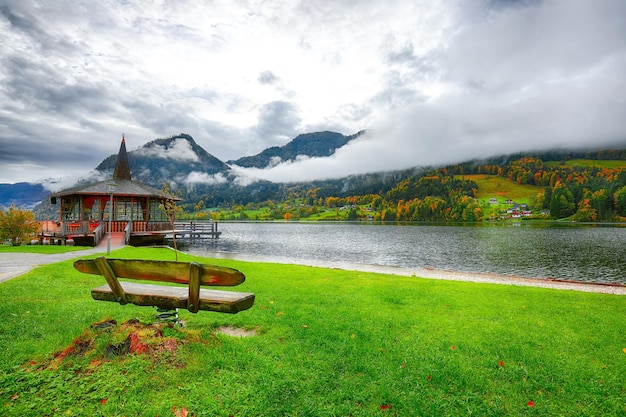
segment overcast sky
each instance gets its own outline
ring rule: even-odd
[[[461,161],[471,158],[536,149],[591,146],[626,146],[626,0],[303,0],[251,1],[0,0],[0,182],[34,181],[48,177],[76,177],[85,175],[106,157],[117,152],[123,132],[129,151],[155,139],[187,132],[210,153],[223,161],[256,154],[270,146],[283,145],[300,133],[330,130],[348,135],[367,128],[369,133],[327,159],[310,159],[261,171],[244,170],[246,174],[277,180],[300,180]]]

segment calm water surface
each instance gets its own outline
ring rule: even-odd
[[[626,227],[605,225],[581,226],[524,223],[470,226],[426,225],[387,225],[356,223],[219,223],[219,230],[223,232],[219,239],[189,243],[184,247],[187,251],[209,257],[224,257],[339,267],[350,265],[396,267],[419,270],[425,268],[483,273],[487,272],[537,278],[553,278],[595,282],[626,283]]]

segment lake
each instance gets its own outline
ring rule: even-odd
[[[418,271],[425,269],[448,270],[473,273],[493,273],[533,278],[551,278],[591,282],[626,283],[626,225],[590,225],[547,223],[538,224],[525,222],[471,225],[434,225],[349,223],[341,222],[325,223],[219,222],[220,239],[188,241],[183,245],[184,251],[210,257],[299,264],[353,269],[373,267],[394,267]]]

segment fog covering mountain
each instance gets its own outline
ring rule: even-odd
[[[341,148],[349,142],[363,134],[364,130],[353,135],[347,136],[335,132],[325,131],[323,132],[308,133],[299,135],[287,144],[280,147],[276,146],[268,148],[254,156],[248,156],[232,161],[232,160],[227,163],[249,168],[264,168],[276,165],[281,162],[294,161],[302,157],[328,157],[335,153],[336,149]]]
[[[310,157],[324,158],[329,156],[363,132],[347,136],[332,132],[319,132],[300,135],[284,146],[269,148],[257,155],[240,159],[226,164],[199,146],[189,134],[182,134],[167,138],[157,139],[127,153],[133,179],[160,189],[165,181],[183,197],[182,205],[193,205],[200,201],[207,207],[261,202],[269,200],[281,201],[297,192],[315,189],[317,197],[381,194],[389,190],[399,182],[410,177],[422,175],[429,167],[417,167],[399,171],[352,175],[344,178],[297,183],[276,183],[263,180],[251,180],[242,176],[241,170],[233,169],[234,165],[263,169],[279,161],[289,161]],[[0,184],[0,206],[7,206],[14,202],[16,206],[30,208],[41,202],[34,210],[37,219],[56,219],[56,206],[50,205],[43,187],[39,184],[20,183],[11,185]],[[88,178],[81,179],[79,183],[87,183],[110,178],[114,170],[117,154],[105,158]],[[582,158],[589,157],[588,150],[569,151],[560,150],[532,154],[546,160],[558,161],[574,157]],[[532,153],[508,155],[486,161],[469,161],[464,164],[490,163],[496,165],[505,165],[510,161]]]
[[[128,152],[129,163],[133,180],[139,181],[160,189],[164,182],[181,194],[184,200],[191,203],[201,200],[208,206],[215,206],[223,204],[243,204],[271,199],[282,199],[295,190],[316,187],[320,188],[319,196],[336,195],[353,189],[352,185],[363,185],[367,189],[379,191],[381,181],[386,183],[396,177],[388,174],[355,176],[348,179],[297,184],[280,184],[262,180],[251,181],[199,146],[189,134],[182,134],[154,140],[136,149]],[[264,168],[276,162],[278,157],[283,161],[291,161],[301,158],[330,156],[338,149],[364,132],[359,132],[353,135],[347,136],[334,132],[319,132],[300,135],[284,146],[270,148],[255,156],[245,157],[231,163],[247,167]],[[87,183],[110,178],[115,167],[117,153],[104,159],[87,178],[80,179],[79,183]],[[54,211],[48,202],[38,197],[42,204],[34,211],[39,219],[54,218]]]

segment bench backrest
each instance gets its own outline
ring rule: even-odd
[[[149,260],[125,259],[107,259],[102,257],[95,259],[76,260],[74,264],[75,269],[81,272],[90,274],[103,275],[103,271],[98,265],[98,259],[104,260],[109,266],[116,277],[133,279],[186,284],[190,283],[191,265],[199,269],[199,285],[219,286],[234,286],[245,282],[245,276],[239,270],[219,266],[185,262]]]

